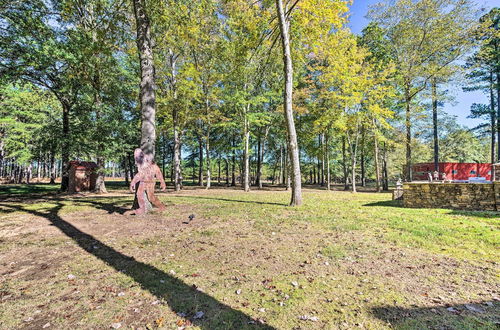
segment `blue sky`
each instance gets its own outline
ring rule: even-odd
[[[452,104],[445,104],[442,109],[449,114],[457,116],[457,119],[459,123],[468,127],[473,127],[481,123],[481,120],[467,118],[470,111],[470,107],[472,103],[489,103],[487,96],[481,92],[468,92],[466,93],[461,90],[461,86],[453,86],[451,85],[446,87],[450,94],[455,96],[455,102]],[[372,5],[380,2],[383,0],[353,0],[353,4],[350,13],[351,13],[349,26],[354,33],[359,34],[361,31],[369,22],[365,17],[368,11],[370,5]],[[484,8],[488,10],[496,5],[498,6],[499,2],[498,0],[474,0],[477,4],[478,8]]]

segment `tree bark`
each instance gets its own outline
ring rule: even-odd
[[[26,173],[26,180],[27,184],[30,184],[30,182],[32,174],[32,164],[30,163],[27,168]]]
[[[232,156],[232,171],[231,186],[236,186],[236,155],[235,151],[236,147],[235,137],[233,135],[232,142],[232,153],[231,158]]]
[[[412,162],[411,141],[412,136],[411,131],[411,109],[410,105],[411,99],[409,95],[410,91],[408,86],[405,90],[405,100],[406,112],[405,116],[406,136],[406,163],[405,178],[408,182],[412,181]]]
[[[290,205],[293,206],[298,206],[302,204],[301,181],[301,177],[299,152],[292,105],[293,81],[293,67],[290,46],[289,23],[285,15],[285,10],[283,6],[282,0],[276,0],[276,4],[279,21],[281,36],[283,55],[285,82],[284,104],[285,118],[288,134],[288,141],[291,166],[291,181],[292,193]]]
[[[199,162],[198,181],[198,185],[203,187],[204,186],[203,177],[203,146],[202,137],[200,136],[198,137],[199,145]]]
[[[494,89],[493,91],[494,85],[493,73],[494,72],[490,71],[490,102],[491,112],[490,116],[491,120],[491,163],[494,164],[495,162],[496,156],[495,152],[496,142],[496,133],[495,129],[497,124],[496,122],[497,122],[495,110],[495,106]],[[500,103],[498,99],[497,98],[497,103]]]
[[[132,159],[133,157],[131,153],[128,153],[127,156],[128,165],[129,175],[131,179],[133,179],[135,172],[134,163]]]
[[[344,185],[344,189],[345,191],[349,190],[348,179],[347,161],[346,152],[346,145],[345,136],[343,136],[342,139],[342,157],[343,171]]]
[[[262,137],[260,133],[259,132],[257,147],[257,166],[256,173],[257,171],[256,178],[256,184],[259,188],[260,190],[262,187],[261,178],[262,170],[261,172],[262,161],[261,157],[262,141]]]
[[[97,167],[98,165],[97,172],[98,176],[96,182],[94,190],[95,193],[103,194],[107,192],[105,185],[105,159],[103,155],[105,147],[103,142],[100,137],[97,137],[98,142],[97,145]],[[95,95],[96,117],[96,121],[98,124],[101,119],[101,99],[99,93],[99,76],[94,77],[94,83]]]
[[[438,108],[437,87],[437,83],[436,78],[432,78],[432,98],[433,120],[433,125],[434,159],[434,169],[435,171],[439,171],[439,152],[438,129]]]
[[[323,133],[320,135],[321,139],[321,181],[321,186],[325,186],[325,144],[325,137]]]
[[[387,191],[389,188],[388,170],[387,161],[387,146],[385,142],[384,141],[383,156],[383,170],[382,168],[383,174],[383,190]]]
[[[55,156],[55,152],[52,151],[50,155],[50,183],[48,184],[55,184],[56,172]]]
[[[69,169],[70,147],[70,121],[69,116],[71,107],[68,101],[63,101],[62,104],[63,111],[62,122],[63,125],[62,130],[63,139],[62,144],[62,153],[61,151],[62,167],[61,191],[66,192],[69,187]]]
[[[495,49],[497,56],[496,75],[496,79],[497,101],[497,132],[497,140],[499,144],[497,147],[497,162],[500,162],[500,64],[499,53],[500,53],[498,49],[497,42],[495,45]]]
[[[96,181],[96,185],[94,191],[96,193],[103,194],[107,193],[107,191],[105,185],[105,158],[101,156],[99,156],[98,158],[97,156],[98,176]],[[99,153],[103,152],[103,149],[100,149]]]
[[[328,192],[330,189],[331,191],[331,179],[330,160],[329,140],[329,135],[328,131],[325,135],[325,147],[326,175],[326,184]]]
[[[284,165],[283,150],[283,146],[280,142],[280,164],[279,175],[278,184],[285,184],[284,173]]]
[[[181,139],[179,129],[179,112],[178,107],[174,105],[172,112],[174,143],[173,163],[174,181],[174,191],[180,191],[182,187],[181,160],[180,154],[181,146]],[[170,73],[170,83],[172,87],[174,101],[177,99],[177,72],[176,67],[177,61],[177,57],[171,49],[169,49]]]
[[[206,161],[207,171],[206,169],[207,176],[206,183],[207,181],[206,188],[206,189],[210,189],[211,185],[211,166],[210,147],[210,129],[211,128],[207,127],[206,141],[205,145],[206,153]]]
[[[361,144],[360,157],[361,177],[361,186],[364,187],[366,186],[366,178],[365,159],[365,129],[364,124],[361,128]]]
[[[265,126],[264,138],[260,137],[259,140],[259,159],[257,175],[259,189],[262,189],[263,186],[262,171],[264,159],[266,142],[270,127],[268,125],[266,128]]]
[[[229,186],[229,160],[226,155],[225,160],[225,176],[226,186]]]
[[[376,124],[375,119],[373,119],[374,131],[374,161],[375,165],[376,185],[376,189],[377,193],[382,191],[381,184],[380,172],[379,155],[379,150],[378,141],[376,133]]]
[[[243,164],[243,187],[245,192],[249,192],[250,191],[249,170],[250,170],[249,165],[249,141],[250,137],[249,124],[247,116],[249,106],[248,104],[245,108],[244,119],[244,128],[243,137],[244,141]]]
[[[156,140],[155,117],[155,83],[154,78],[155,72],[153,58],[153,53],[149,18],[146,12],[146,5],[145,0],[133,0],[134,13],[136,22],[137,36],[137,46],[139,55],[141,76],[140,87],[140,93],[141,115],[142,122],[141,131],[141,148],[146,155],[154,157]]]
[[[353,193],[357,192],[356,183],[356,170],[358,143],[358,138],[360,134],[359,129],[359,123],[357,123],[355,133],[354,131],[355,138],[353,142],[353,139],[349,138],[349,134],[347,134],[349,148],[351,156],[351,185],[352,191]]]

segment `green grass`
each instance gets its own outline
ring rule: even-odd
[[[10,190],[18,192],[19,200],[0,201],[0,236],[3,267],[16,275],[5,275],[0,282],[0,328],[41,327],[47,322],[58,328],[108,328],[117,321],[125,327],[175,328],[187,322],[200,329],[254,328],[263,322],[277,329],[306,328],[391,328],[409,329],[442,328],[465,329],[493,329],[499,320],[498,303],[493,298],[499,285],[499,212],[463,212],[441,209],[406,209],[391,201],[389,194],[332,192],[308,190],[304,191],[304,205],[296,208],[288,207],[289,191],[255,191],[248,194],[238,190],[190,191],[162,194],[160,198],[168,207],[164,214],[153,213],[144,217],[125,217],[116,212],[130,206],[133,195],[73,197],[40,196],[38,188],[31,190],[33,198],[22,194],[24,188],[12,186]],[[464,305],[473,303],[484,309],[484,313],[472,313]],[[65,223],[72,224],[79,236],[74,236],[75,231],[64,233]],[[318,318],[317,322],[299,320],[304,315]],[[196,215],[191,224],[182,224],[191,213]],[[192,317],[200,310],[205,316],[199,320]],[[460,313],[449,313],[447,306],[455,307]],[[68,280],[68,274],[76,275],[76,280]],[[46,270],[41,264],[50,264]],[[29,316],[35,320],[25,322]]]
[[[58,191],[60,185],[56,184],[55,185],[45,184],[5,184],[0,186],[0,196],[15,196],[26,195],[41,194],[54,193]]]

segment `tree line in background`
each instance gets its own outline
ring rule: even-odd
[[[293,188],[291,205],[301,204],[301,183],[319,184],[329,189],[333,183],[343,184],[346,190],[372,182],[378,191],[387,189],[390,181],[400,177],[410,180],[412,163],[433,161],[483,162],[500,160],[500,64],[499,8],[484,13],[469,0],[406,0],[386,1],[372,7],[367,16],[372,22],[357,36],[347,28],[350,1],[338,0],[156,0],[37,0],[15,1],[0,0],[0,176],[11,182],[20,182],[30,177],[62,177],[61,189],[66,190],[68,183],[68,162],[73,159],[94,160],[99,165],[97,191],[106,192],[104,178],[112,170],[128,179],[134,174],[133,149],[139,145],[148,153],[156,155],[156,160],[177,191],[188,181],[210,188],[214,180],[232,186],[241,185],[246,192],[253,185],[261,188],[264,181]],[[459,125],[454,117],[440,110],[443,104],[454,102],[447,89],[454,83],[468,91],[481,90],[489,96],[490,104],[473,104],[470,117],[485,119],[485,123],[471,130]]]

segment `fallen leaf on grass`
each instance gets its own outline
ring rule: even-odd
[[[299,316],[299,318],[300,320],[316,322],[320,320],[315,316],[303,315],[301,316]]]
[[[164,321],[165,321],[164,317],[161,317],[155,320],[156,325],[160,328],[164,325]]]

